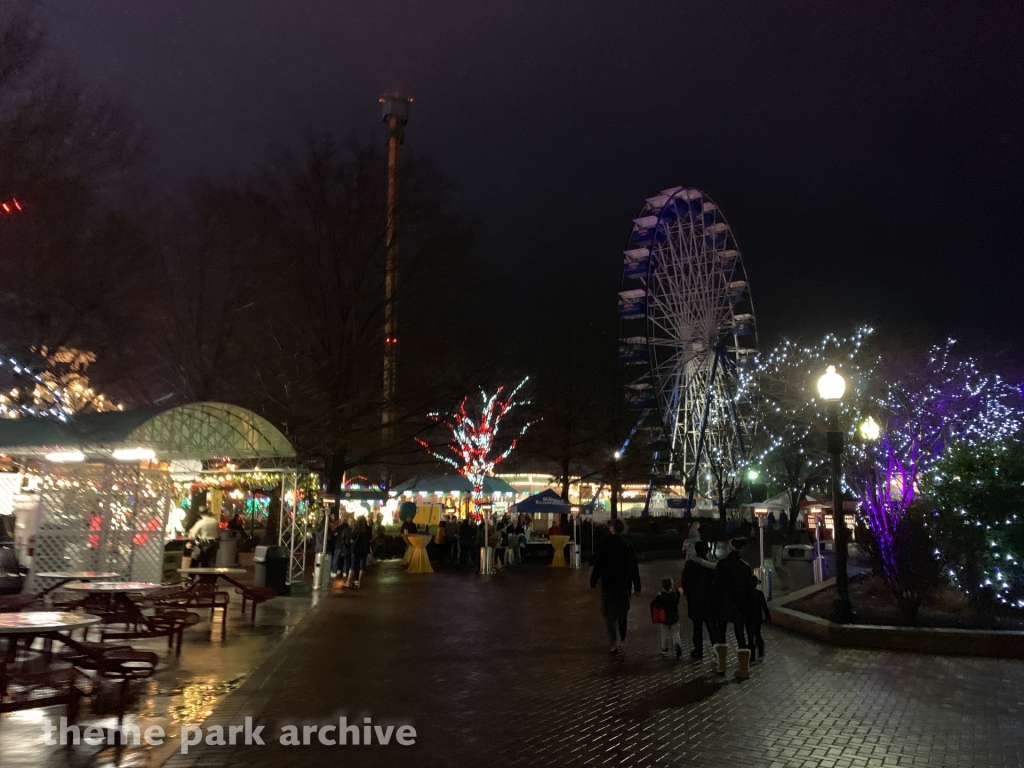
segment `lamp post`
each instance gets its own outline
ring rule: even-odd
[[[817,383],[818,394],[825,403],[828,420],[827,447],[832,463],[831,490],[833,522],[835,534],[837,599],[835,603],[836,618],[841,622],[848,622],[852,616],[847,573],[848,537],[842,503],[840,488],[842,466],[841,459],[844,446],[844,435],[839,426],[839,404],[845,392],[846,382],[833,366],[828,366],[826,372],[819,379]]]
[[[769,513],[769,509],[765,507],[754,507],[753,512],[757,520],[759,533],[760,563],[759,574],[761,591],[770,598],[770,590],[766,580],[765,567],[765,558],[764,539],[767,517]]]

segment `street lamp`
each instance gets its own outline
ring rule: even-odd
[[[832,467],[831,488],[833,521],[835,534],[837,599],[835,603],[835,611],[839,622],[848,622],[852,616],[852,608],[850,603],[847,571],[848,537],[840,490],[841,472],[841,459],[844,446],[844,434],[839,428],[839,404],[846,390],[846,382],[831,364],[817,382],[818,395],[825,402],[828,421],[827,442],[827,450],[831,455]]]
[[[862,438],[868,442],[874,442],[880,437],[881,431],[880,425],[869,415],[861,424],[858,430]]]

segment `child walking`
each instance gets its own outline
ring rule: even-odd
[[[657,612],[660,620],[661,648],[661,656],[668,656],[674,646],[676,658],[680,658],[682,654],[682,649],[679,631],[679,606],[680,596],[671,579],[662,579],[662,589],[651,603],[652,615]]]
[[[759,587],[760,582],[756,575],[752,580],[752,588],[749,600],[749,611],[746,623],[747,637],[751,653],[751,662],[755,661],[759,652],[763,661],[765,650],[761,633],[762,615],[765,621],[771,622],[771,618],[767,603],[766,597]]]

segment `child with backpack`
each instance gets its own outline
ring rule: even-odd
[[[767,603],[766,597],[759,587],[760,581],[755,575],[752,579],[752,588],[748,602],[749,608],[746,622],[746,632],[751,654],[751,662],[755,661],[759,652],[763,661],[765,651],[761,632],[762,616],[765,621],[771,622],[771,618]]]
[[[661,656],[668,656],[674,645],[676,658],[680,658],[682,654],[682,649],[679,631],[679,605],[680,597],[679,593],[674,587],[672,579],[662,579],[662,589],[650,604],[651,609],[652,621],[659,624],[661,637]]]

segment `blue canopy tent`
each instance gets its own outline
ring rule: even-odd
[[[556,514],[569,514],[571,505],[567,501],[563,500],[557,492],[551,489],[546,489],[511,506],[509,510],[510,514],[535,514],[539,513]]]

